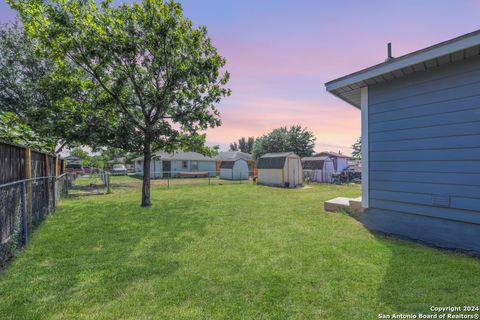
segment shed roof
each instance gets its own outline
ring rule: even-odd
[[[327,91],[342,99],[360,109],[360,89],[367,86],[403,77],[410,74],[423,71],[469,58],[480,54],[480,30],[478,30],[461,36],[396,58],[390,59],[384,62],[356,72],[325,83]]]
[[[327,156],[320,156],[316,157],[306,157],[302,158],[302,165],[303,169],[308,169],[312,170],[319,169],[323,169],[325,160],[329,160],[331,159]]]
[[[225,161],[225,160],[221,162],[220,168],[223,169],[231,169],[233,168],[236,161]]]
[[[268,153],[264,155],[258,160],[257,164],[257,168],[260,169],[283,169],[287,157],[293,155],[297,156],[296,155],[295,153],[291,152],[284,152],[280,153]]]
[[[283,169],[285,164],[286,158],[288,157],[284,156],[280,156],[282,157],[263,157],[258,160],[257,164],[257,168],[260,169]]]
[[[291,155],[295,155],[295,153],[291,152],[283,152],[279,153],[270,153],[264,154],[261,158],[278,157],[286,157]]]

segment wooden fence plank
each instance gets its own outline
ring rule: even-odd
[[[28,180],[27,185],[27,202],[28,220],[28,224],[29,230],[32,230],[32,210],[33,206],[32,199],[32,182]],[[26,179],[30,179],[32,174],[31,165],[31,151],[28,147],[25,150],[25,177]]]

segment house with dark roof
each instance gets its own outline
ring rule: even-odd
[[[259,158],[257,162],[258,176],[257,183],[265,185],[294,188],[303,185],[303,176],[301,160],[299,156],[292,152],[285,152],[283,153],[268,153]]]
[[[333,161],[330,157],[326,156],[316,156],[314,157],[306,157],[302,158],[302,166],[303,170],[304,178],[314,182],[330,183],[332,180],[332,175],[334,172],[334,165]]]
[[[150,166],[150,174],[151,178],[182,177],[191,177],[214,176],[216,175],[216,161],[214,158],[208,157],[196,152],[191,152],[177,151],[170,153],[160,151],[154,153]],[[138,175],[143,175],[143,157],[134,158],[135,168],[135,173]]]
[[[70,165],[77,165],[81,166],[84,161],[85,160],[81,158],[76,156],[69,156],[64,158],[67,162],[67,166]]]
[[[480,30],[395,58],[390,55],[386,61],[326,83],[326,90],[361,111],[362,125],[362,203],[364,210],[360,220],[370,229],[422,241],[438,246],[480,252],[480,60]]]

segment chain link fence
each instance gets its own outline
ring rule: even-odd
[[[88,174],[77,174],[77,177],[75,181],[75,185],[71,185],[69,189],[69,195],[74,196],[78,196],[100,194],[106,194],[110,193],[110,173],[101,169],[95,169]]]
[[[39,177],[12,182],[0,185],[0,267],[4,266],[13,256],[17,250],[27,244],[31,233],[50,213],[54,212],[58,202],[63,197],[68,195],[68,190],[71,188],[76,177],[75,174],[65,173],[57,177],[53,176],[43,177]]]
[[[248,183],[253,180],[253,172],[246,171],[238,172],[221,172],[218,176],[216,171],[162,171],[160,172],[151,172],[151,182],[152,186],[159,186],[167,188],[167,189],[179,186],[200,185],[218,185],[237,184]],[[136,173],[133,177],[142,180],[142,173]],[[118,181],[119,177],[114,177],[115,181]]]

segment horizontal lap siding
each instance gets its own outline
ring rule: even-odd
[[[374,85],[369,88],[369,131],[370,210],[380,210],[480,224],[480,57],[474,59],[424,72],[380,85]],[[435,202],[440,197],[449,204]]]

